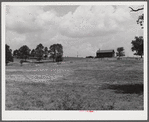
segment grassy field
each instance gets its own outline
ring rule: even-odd
[[[54,62],[36,64],[32,63],[27,63],[20,66],[18,58],[13,62],[15,63],[11,63],[6,66],[6,110],[143,110],[143,61],[141,60],[129,59],[117,60],[113,58],[111,59],[95,59],[73,58],[65,58],[61,64],[53,63]]]

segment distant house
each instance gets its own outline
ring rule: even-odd
[[[96,53],[96,58],[100,58],[109,57],[114,57],[115,55],[115,51],[113,50],[101,50],[99,49]]]

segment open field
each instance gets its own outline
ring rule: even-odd
[[[53,63],[54,62],[36,64],[32,63],[25,63],[21,67],[17,58],[14,62],[15,63],[11,63],[6,66],[6,110],[143,110],[143,61],[141,60],[129,59],[117,60],[113,58],[109,59],[95,59],[73,58],[65,58],[61,64]]]

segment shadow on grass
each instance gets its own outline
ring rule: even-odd
[[[143,94],[143,84],[122,84],[124,85],[114,84],[115,85],[111,84],[113,85],[108,85],[104,88],[106,89],[110,89],[114,90],[115,93],[132,94]]]

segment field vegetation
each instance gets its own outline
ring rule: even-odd
[[[64,58],[63,62],[59,63],[49,61],[42,63],[30,63],[26,62],[21,66],[18,59],[14,59],[14,63],[9,63],[6,67],[6,110],[143,110],[143,60],[137,60],[133,58],[123,58],[123,60],[115,60],[117,58],[97,59],[73,58]]]

